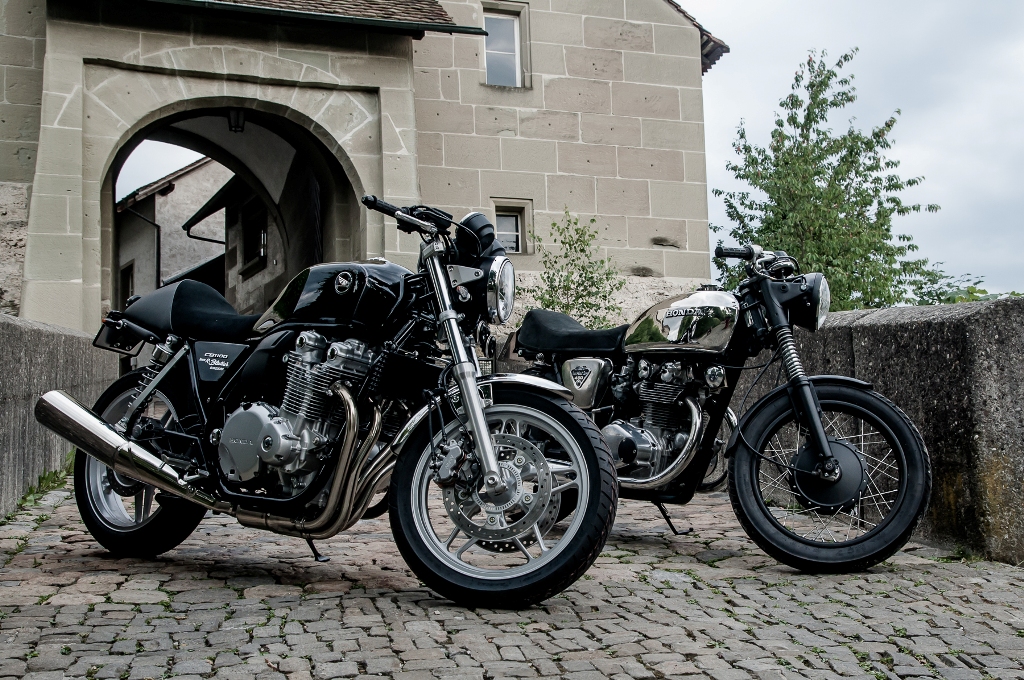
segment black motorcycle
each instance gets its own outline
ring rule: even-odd
[[[361,519],[389,512],[395,540],[407,563],[425,583],[446,597],[471,606],[520,608],[552,596],[576,581],[600,554],[614,519],[617,497],[613,462],[599,431],[561,385],[526,375],[482,375],[475,347],[489,342],[488,323],[504,324],[514,310],[514,270],[485,215],[474,213],[456,223],[448,213],[423,206],[401,209],[368,195],[362,203],[396,219],[399,229],[423,237],[418,274],[383,260],[316,265],[295,276],[263,316],[241,316],[213,288],[187,279],[130,301],[125,310],[107,314],[94,345],[135,357],[146,343],[155,345],[149,365],[125,374],[100,397],[92,412],[61,391],[47,392],[36,405],[36,419],[77,446],[74,475],[77,502],[85,525],[102,546],[121,556],[150,556],[170,550],[190,535],[208,511],[232,514],[241,524],[306,539],[316,559],[323,560],[312,541],[329,538]]]
[[[829,283],[821,273],[800,274],[797,262],[782,252],[765,252],[758,246],[716,249],[716,257],[747,260],[746,277],[734,295],[712,285],[653,305],[632,324],[606,330],[589,331],[567,315],[532,309],[498,355],[499,360],[514,353],[534,362],[526,373],[562,383],[598,424],[616,460],[621,497],[654,501],[672,527],[664,504],[687,504],[701,485],[715,485],[728,466],[730,501],[745,531],[766,553],[787,564],[806,571],[842,572],[867,568],[891,556],[906,543],[927,507],[931,485],[930,461],[920,433],[906,415],[867,383],[842,376],[806,376],[793,336],[793,325],[816,332],[830,309]],[[767,348],[775,352],[758,377],[779,361],[788,381],[753,404],[737,423],[728,407],[747,361]]]

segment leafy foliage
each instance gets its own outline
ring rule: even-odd
[[[724,198],[727,216],[734,224],[728,234],[740,243],[758,243],[771,250],[783,250],[797,258],[805,271],[823,271],[829,277],[834,310],[889,306],[909,301],[908,289],[927,272],[927,260],[907,257],[917,249],[909,235],[892,235],[892,217],[940,209],[937,205],[906,204],[899,194],[922,183],[923,177],[903,179],[896,173],[900,162],[884,156],[892,146],[891,134],[900,111],[866,133],[850,125],[846,132],[837,135],[828,125],[829,116],[857,100],[851,76],[840,76],[840,72],[857,54],[854,49],[829,66],[825,53],[810,53],[795,75],[791,93],[781,100],[769,146],[761,147],[751,143],[741,122],[734,147],[741,160],[727,164],[727,169],[750,186],[753,192],[713,190],[714,195]],[[743,276],[742,268],[716,260],[724,284],[732,288]]]
[[[36,485],[30,487],[26,493],[18,502],[17,509],[5,517],[0,517],[0,526],[8,521],[18,512],[26,508],[37,505],[42,498],[52,490],[64,488],[67,478],[73,471],[75,451],[73,448],[67,455],[63,466],[59,469],[45,473],[38,478]]]
[[[613,296],[625,286],[625,281],[611,265],[611,260],[599,258],[596,244],[597,232],[593,226],[597,220],[592,218],[588,223],[581,224],[578,216],[574,216],[565,208],[563,221],[551,223],[552,235],[550,245],[544,244],[535,234],[531,235],[537,241],[543,267],[540,286],[527,288],[526,292],[535,296],[541,308],[568,314],[589,328],[604,328],[612,325],[609,317],[621,311],[621,307],[614,303]]]
[[[1022,294],[1014,291],[1006,294],[991,293],[980,287],[983,282],[981,277],[976,278],[968,274],[956,277],[947,274],[939,268],[940,262],[923,271],[920,277],[912,283],[913,298],[916,305],[928,305],[995,300],[1007,297],[1022,297]]]

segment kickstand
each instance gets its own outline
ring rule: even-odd
[[[311,538],[306,540],[309,547],[313,554],[315,561],[322,563],[330,561],[330,557],[325,556],[319,553]]]
[[[663,503],[659,502],[652,502],[658,508],[674,535],[687,535],[694,531],[692,527],[691,527],[681,531],[676,529]]]

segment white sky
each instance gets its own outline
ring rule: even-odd
[[[765,146],[779,100],[788,93],[795,70],[811,48],[828,50],[831,62],[853,46],[861,51],[845,71],[854,73],[859,100],[848,109],[863,130],[879,124],[897,108],[903,111],[892,137],[897,141],[889,156],[901,160],[902,177],[925,175],[925,183],[906,195],[912,202],[940,204],[941,212],[896,218],[894,232],[911,234],[921,250],[917,254],[942,263],[947,273],[983,275],[990,291],[1024,290],[1024,266],[1016,260],[1024,249],[1024,29],[1024,1],[992,0],[971,3],[937,0],[679,0],[689,13],[732,48],[704,78],[705,110],[709,188],[740,188],[723,166],[736,157],[731,147],[739,121],[744,118],[751,141]],[[721,200],[709,195],[711,222],[727,226]],[[834,129],[845,129],[845,119],[834,120]]]
[[[854,73],[860,101],[847,109],[862,129],[877,125],[898,108],[902,111],[891,156],[902,161],[901,174],[905,177],[924,175],[926,182],[906,195],[913,202],[941,204],[941,212],[896,219],[895,232],[913,234],[921,255],[942,263],[947,273],[983,275],[990,291],[1024,290],[1024,266],[1016,260],[1024,249],[1024,100],[1024,1],[1000,0],[970,3],[936,0],[680,0],[686,9],[732,48],[704,78],[709,188],[740,188],[723,167],[734,155],[731,146],[739,120],[744,119],[752,142],[766,144],[778,102],[789,90],[794,72],[811,48],[828,50],[831,60],[856,45],[861,51],[846,71]],[[154,142],[144,142],[126,163],[117,184],[118,198],[199,158],[194,152]],[[727,225],[721,201],[709,196],[711,222]],[[834,120],[835,129],[845,129],[846,119]]]
[[[115,190],[115,201],[118,201],[139,187],[144,186],[200,159],[202,155],[181,147],[145,139],[133,152],[126,161],[118,178]]]

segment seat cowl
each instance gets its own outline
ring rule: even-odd
[[[533,309],[527,313],[517,335],[517,344],[528,351],[554,353],[603,355],[615,354],[622,351],[624,338],[629,325],[623,325],[612,329],[593,330],[587,329],[569,315],[542,309]]]
[[[172,334],[191,339],[227,342],[242,340],[254,335],[253,326],[260,315],[240,315],[222,295],[210,286],[196,281],[186,279],[156,290],[143,296],[123,312],[125,318],[162,337]]]

